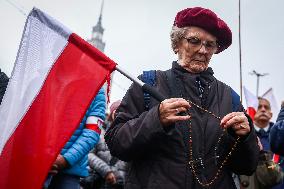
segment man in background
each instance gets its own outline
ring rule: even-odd
[[[284,189],[284,184],[281,183],[281,167],[277,166],[276,168],[272,160],[273,155],[270,149],[270,143],[269,136],[270,130],[274,124],[271,121],[272,115],[270,102],[267,99],[259,97],[258,100],[258,108],[255,115],[254,120],[254,127],[256,131],[257,136],[259,140],[260,144],[259,144],[261,149],[259,163],[256,172],[251,176],[241,176],[241,183],[243,188],[246,189]],[[282,167],[283,169],[283,164]]]
[[[270,151],[269,138],[269,133],[271,128],[273,124],[274,123],[270,122],[272,115],[270,103],[267,99],[261,98],[259,96],[258,102],[259,100],[259,103],[257,111],[254,118],[254,127],[258,136],[263,147],[263,150],[268,151]]]

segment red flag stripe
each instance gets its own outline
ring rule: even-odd
[[[273,156],[273,160],[275,163],[279,163],[280,159],[280,156],[278,154],[274,154]]]
[[[247,111],[247,114],[252,118],[250,119],[254,120],[254,117],[256,113],[256,110],[252,107],[248,107],[246,111]]]
[[[98,125],[99,124],[86,124],[86,127],[84,128],[92,130],[98,133],[99,135],[101,132],[101,131]]]

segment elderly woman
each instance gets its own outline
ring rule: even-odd
[[[213,75],[213,70],[208,66],[212,55],[221,52],[230,46],[232,39],[232,34],[226,23],[210,10],[198,7],[181,10],[177,15],[171,33],[172,46],[173,50],[178,56],[178,60],[173,62],[171,69],[166,71],[156,71],[156,75],[154,87],[168,98],[160,103],[154,99],[150,99],[149,108],[145,108],[145,99],[142,89],[134,83],[127,92],[118,109],[116,119],[106,134],[105,138],[112,154],[123,160],[131,162],[125,185],[125,189],[197,189],[201,188],[232,189],[236,187],[232,178],[232,173],[239,174],[252,174],[256,167],[259,150],[257,144],[256,136],[253,130],[253,124],[243,111],[243,107],[239,102],[239,97],[230,87],[216,79]],[[187,112],[182,114],[179,112]]]

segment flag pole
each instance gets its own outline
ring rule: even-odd
[[[159,91],[150,85],[146,83],[143,82],[137,78],[132,76],[126,71],[118,65],[116,65],[116,70],[126,77],[131,80],[135,83],[139,85],[141,88],[142,86],[143,91],[148,93],[152,96],[157,100],[161,102],[162,101],[166,99],[166,97],[162,95]]]
[[[132,76],[126,71],[117,65],[115,69],[123,75],[134,82],[134,83],[139,85],[141,87],[143,91],[149,94],[153,97],[158,101],[161,102],[166,99],[166,97],[160,93],[157,89],[152,86],[148,84],[143,82],[137,78]],[[189,100],[186,100],[191,104],[189,105],[193,105],[200,109],[204,111],[204,109],[200,108],[200,107]],[[190,115],[190,113],[188,109],[186,112],[180,112],[179,115]],[[208,113],[210,113],[209,111]]]
[[[135,83],[142,87],[145,83],[140,80],[137,78],[133,77],[126,71],[118,65],[116,65],[116,70],[126,77],[131,80]]]
[[[242,85],[243,87],[242,80],[242,58],[241,43],[241,0],[239,0],[239,59],[240,75],[240,99],[242,104]]]

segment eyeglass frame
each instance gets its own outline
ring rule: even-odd
[[[207,51],[211,53],[215,53],[217,51],[220,46],[219,45],[217,41],[214,41],[202,40],[199,38],[195,36],[186,37],[182,36],[182,38],[186,39],[187,43],[194,48],[200,47],[198,49],[199,51],[202,47],[203,45]],[[190,39],[197,39],[199,42],[199,44],[195,44],[190,41]],[[207,44],[213,43],[212,42],[217,44],[213,46],[208,46]],[[214,51],[215,49],[215,52]]]

